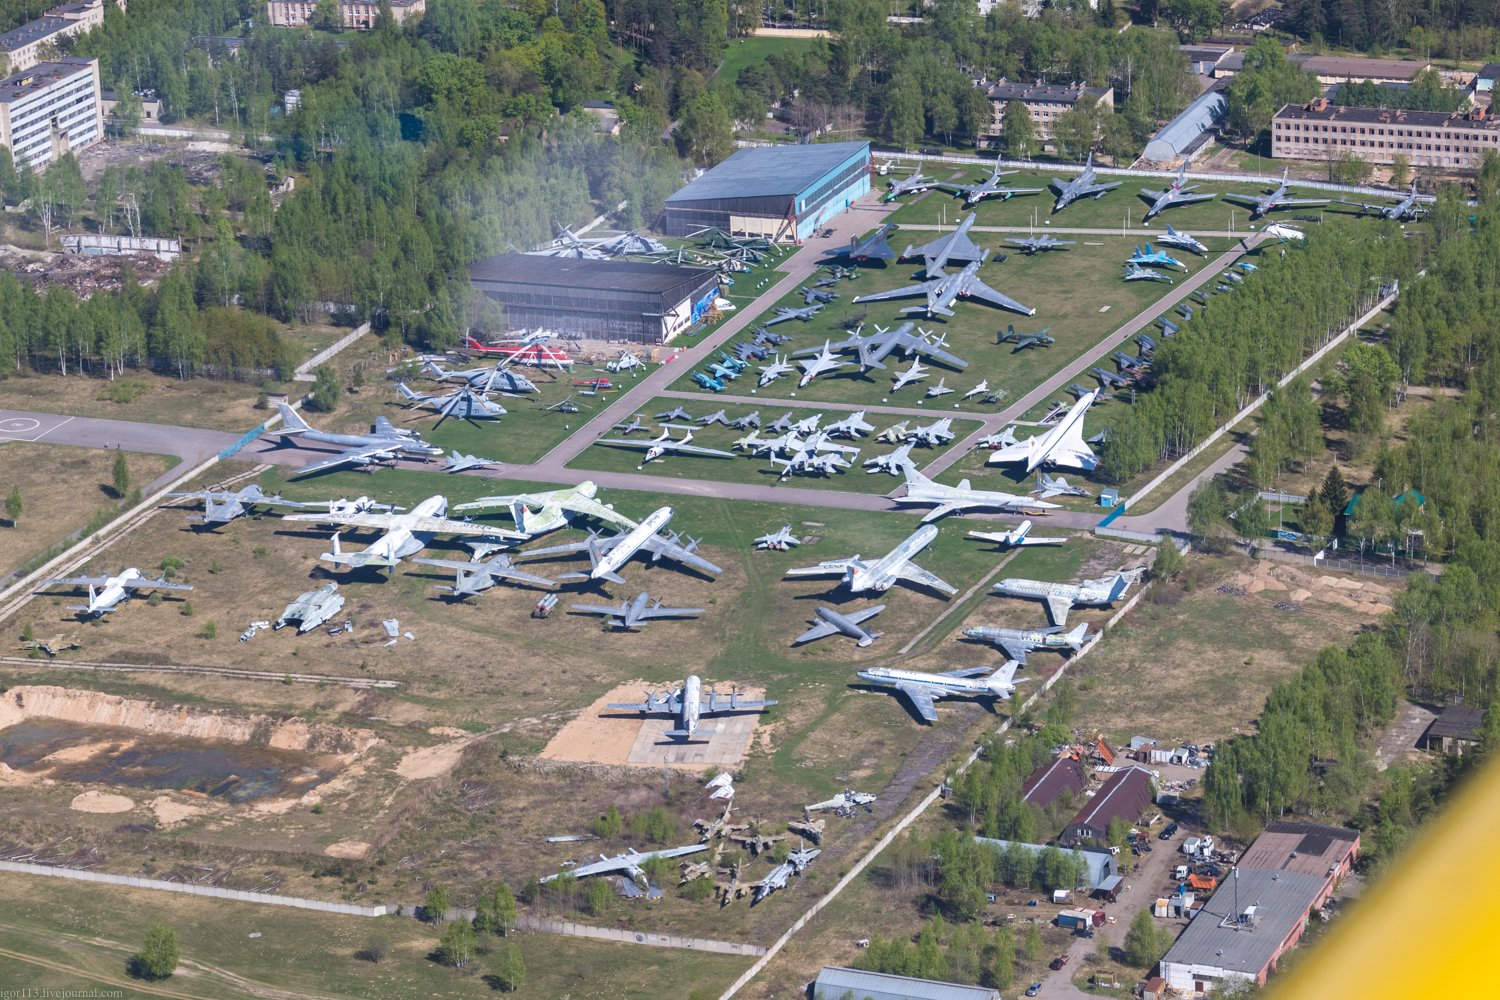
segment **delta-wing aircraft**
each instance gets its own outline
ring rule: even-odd
[[[1044,463],[1089,471],[1097,467],[1097,457],[1083,437],[1084,419],[1088,409],[1098,396],[1097,390],[1085,393],[1067,412],[1059,423],[1045,433],[993,451],[986,464],[997,465],[1024,462],[1028,473],[1034,471]]]

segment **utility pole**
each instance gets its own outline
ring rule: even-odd
[[[670,754],[665,752],[663,756],[664,770],[664,799],[670,802]]]

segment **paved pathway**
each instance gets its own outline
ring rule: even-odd
[[[184,467],[190,468],[214,455],[238,439],[239,435],[206,429],[78,416],[71,417],[39,412],[0,410],[0,441],[16,441],[101,448],[118,448],[133,452],[170,455],[180,458]],[[181,467],[168,470],[141,490],[147,496],[182,473]]]

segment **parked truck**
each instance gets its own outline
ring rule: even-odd
[[[1181,847],[1181,851],[1190,856],[1196,855],[1202,843],[1202,839],[1196,836],[1192,836],[1185,839]]]
[[[1105,921],[1106,914],[1103,910],[1093,911],[1078,909],[1067,909],[1059,912],[1056,921],[1057,926],[1083,933],[1090,931],[1095,927],[1101,926]]]

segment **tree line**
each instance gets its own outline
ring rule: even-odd
[[[1183,454],[1338,333],[1356,314],[1376,302],[1380,283],[1393,279],[1408,279],[1416,267],[1419,242],[1400,238],[1396,228],[1388,225],[1382,233],[1365,227],[1351,233],[1348,227],[1312,228],[1304,246],[1288,249],[1284,260],[1261,256],[1262,267],[1236,285],[1233,293],[1212,298],[1210,306],[1199,308],[1173,338],[1161,340],[1151,367],[1151,383],[1121,415],[1102,449],[1100,469],[1105,478],[1120,483],[1161,461]]]

